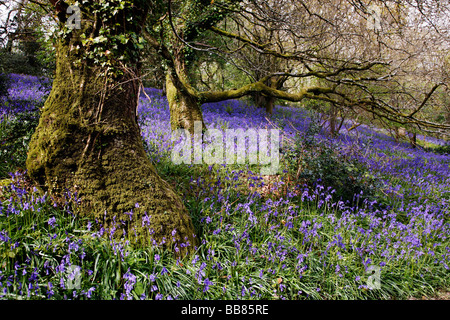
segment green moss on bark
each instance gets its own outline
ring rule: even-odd
[[[100,74],[106,74],[105,70],[89,65],[75,66],[74,62],[77,58],[77,54],[70,50],[71,44],[60,41],[57,50],[57,69],[51,93],[45,104],[38,127],[30,143],[27,165],[29,175],[51,193],[56,194],[69,190],[77,193],[81,201],[80,214],[101,221],[106,229],[117,227],[116,237],[127,232],[130,242],[145,245],[165,243],[167,248],[189,242],[191,246],[181,250],[187,251],[196,244],[193,225],[187,211],[180,198],[164,180],[160,178],[145,153],[136,118],[136,111],[139,92],[139,85],[132,75],[125,74],[121,79],[111,79]]]
[[[171,74],[168,72],[166,79],[166,96],[168,100],[170,112],[171,129],[174,130],[182,128],[189,130],[192,134],[194,131],[194,121],[202,121],[202,128],[206,128],[203,119],[200,103],[198,99],[179,89],[181,85],[177,86]]]

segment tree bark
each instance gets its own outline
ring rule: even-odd
[[[30,143],[27,161],[28,175],[55,196],[67,190],[77,193],[81,203],[79,213],[93,219],[98,219],[106,230],[116,228],[115,236],[120,237],[125,235],[130,242],[143,245],[162,244],[179,252],[185,252],[197,244],[191,219],[181,199],[169,184],[160,177],[146,155],[136,116],[140,86],[137,78],[138,70],[130,66],[123,75],[116,78],[110,76],[105,67],[95,66],[88,63],[76,64],[77,54],[74,49],[75,41],[72,37],[70,41],[60,40],[57,49],[57,67],[52,90],[44,106],[38,127]]]
[[[417,146],[417,133],[413,132],[409,132],[408,135],[408,139],[409,137],[410,144],[412,148],[416,148]]]
[[[275,101],[275,98],[264,94],[261,92],[256,92],[252,94],[252,99],[256,106],[256,107],[260,108],[264,108],[266,112],[268,115],[272,115]]]
[[[331,104],[329,112],[329,133],[331,136],[335,136],[338,132],[339,131],[338,116],[338,109],[335,104]]]
[[[276,99],[274,96],[272,96],[265,94],[261,92],[255,92],[252,94],[252,98],[257,107],[264,108],[265,108],[265,110],[268,115],[272,115]],[[273,77],[268,80],[266,84],[271,88],[278,90],[280,90],[283,86],[284,82],[286,81],[286,77],[284,77],[278,76],[280,77]]]
[[[169,71],[166,78],[166,96],[169,104],[171,128],[173,130],[182,129],[186,129],[192,134],[194,131],[194,122],[199,120],[202,124],[202,128],[206,129],[203,118],[199,99],[187,93],[178,82],[177,78],[173,76]]]

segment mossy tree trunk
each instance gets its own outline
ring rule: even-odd
[[[265,108],[265,110],[268,115],[272,115],[275,102],[276,99],[274,97],[266,95],[261,92],[254,92],[252,96],[253,101],[257,107],[261,108]]]
[[[409,133],[408,135],[410,142],[410,144],[412,148],[416,148],[417,146],[417,133],[415,132],[411,132],[413,133]]]
[[[340,122],[338,118],[339,114],[339,109],[336,104],[332,103],[330,106],[329,113],[329,133],[332,137],[339,133],[340,130],[344,122],[345,118],[345,117],[342,113],[341,117]]]
[[[192,133],[194,132],[194,122],[199,120],[202,124],[202,128],[205,129],[206,127],[204,123],[201,107],[201,104],[198,98],[189,94],[179,82],[176,76],[169,72],[168,71],[166,78],[166,96],[169,104],[171,128],[172,130],[185,129]]]
[[[138,64],[132,63],[122,69],[123,75],[111,75],[106,67],[99,66],[86,60],[82,63],[77,63],[81,53],[74,49],[80,45],[78,36],[60,40],[57,46],[57,67],[52,90],[44,106],[38,127],[30,143],[27,161],[27,168],[30,176],[53,194],[57,194],[69,190],[77,193],[81,202],[80,213],[94,219],[98,219],[106,230],[117,228],[116,236],[125,235],[132,242],[148,245],[163,243],[165,247],[179,246],[183,252],[193,247],[196,242],[193,225],[188,213],[180,198],[169,184],[160,178],[145,153],[136,114],[139,95]]]
[[[163,54],[169,66],[166,75],[165,89],[170,111],[170,121],[172,130],[185,129],[192,133],[194,132],[194,122],[199,121],[202,123],[202,127],[205,128],[201,107],[201,103],[198,97],[193,94],[190,94],[184,84],[189,83],[188,71],[185,53],[187,47],[176,37],[172,41],[172,53],[168,56]]]
[[[252,98],[257,107],[264,108],[265,108],[265,110],[268,115],[272,115],[276,99],[274,96],[268,95],[261,92],[255,92],[252,94]],[[286,81],[286,77],[279,76],[277,77],[273,77],[268,80],[267,81],[266,85],[267,85],[271,88],[278,90],[280,90],[283,86],[284,82]]]

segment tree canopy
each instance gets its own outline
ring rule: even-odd
[[[445,97],[448,93],[448,82],[449,4],[431,0],[404,1],[320,1],[200,0],[179,1],[175,0],[161,0],[131,4],[137,8],[146,5],[149,11],[144,21],[135,21],[135,26],[146,30],[139,36],[132,30],[126,30],[115,36],[105,24],[99,28],[97,33],[80,41],[82,45],[89,48],[89,58],[100,64],[112,66],[112,60],[126,61],[134,53],[138,61],[151,61],[152,73],[167,73],[180,94],[189,97],[186,109],[197,110],[184,125],[179,122],[173,126],[192,126],[193,119],[201,120],[199,104],[243,97],[257,94],[293,102],[314,100],[362,113],[390,123],[446,135],[449,128],[448,124],[434,117],[436,107],[442,113],[448,113]],[[66,12],[70,5],[80,6],[83,20],[87,18],[83,8],[90,2],[24,0],[10,8],[8,19],[22,22],[23,9],[31,6],[43,8],[43,12],[54,12],[64,24],[71,15]],[[99,21],[115,18],[117,22],[133,17],[117,17],[119,10],[127,1],[93,1],[95,15],[102,17]],[[220,88],[199,83],[205,70],[202,65],[215,65],[215,73],[227,73],[227,85]],[[11,28],[11,24],[5,24],[3,33],[8,35],[8,47],[20,28]],[[58,32],[58,38],[69,30]],[[151,78],[151,73],[143,75]]]
[[[178,77],[186,91],[203,102],[212,102],[241,97],[256,92],[294,102],[310,99],[358,110],[384,120],[425,130],[447,134],[449,125],[429,118],[432,107],[444,108],[445,103],[436,98],[436,92],[448,92],[448,22],[445,18],[449,13],[449,6],[435,1],[399,2],[346,2],[329,0],[325,1],[243,1],[230,6],[228,1],[216,2],[204,7],[221,12],[219,22],[211,18],[205,23],[186,24],[197,26],[196,32],[188,32],[190,37],[183,37],[185,23],[177,22],[170,10],[165,18],[170,26],[165,32],[171,33],[177,44],[166,45],[156,34],[149,42],[161,51],[169,63],[173,63]],[[224,60],[234,65],[235,69],[247,75],[249,81],[238,88],[216,91],[212,90],[200,91],[187,75],[186,66],[176,62],[180,55],[170,50],[175,47],[182,51]],[[291,85],[285,90],[270,83],[281,79]]]

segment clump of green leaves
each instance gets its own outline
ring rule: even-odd
[[[58,33],[58,38],[71,39],[72,43],[71,50],[78,58],[74,60],[75,64],[80,66],[87,61],[108,70],[109,76],[122,76],[124,71],[121,66],[139,61],[140,52],[145,46],[145,41],[141,34],[144,20],[146,16],[145,12],[150,5],[147,1],[142,1],[110,0],[97,2],[87,1],[82,1],[80,7],[82,19],[81,29],[72,28],[67,26],[62,26]]]
[[[340,153],[340,148],[336,143],[332,144],[323,137],[320,137],[321,128],[317,119],[313,119],[304,135],[297,135],[293,144],[289,147],[285,153],[285,158],[287,162],[288,172],[297,184],[304,185],[314,188],[317,183],[327,188],[329,187],[335,190],[333,197],[335,201],[341,200],[353,202],[356,196],[366,198],[371,198],[375,195],[376,187],[376,180],[360,162],[349,156],[345,156]]]
[[[450,154],[450,144],[445,144],[447,145],[442,145],[437,147],[433,149],[433,152],[440,154]]]

